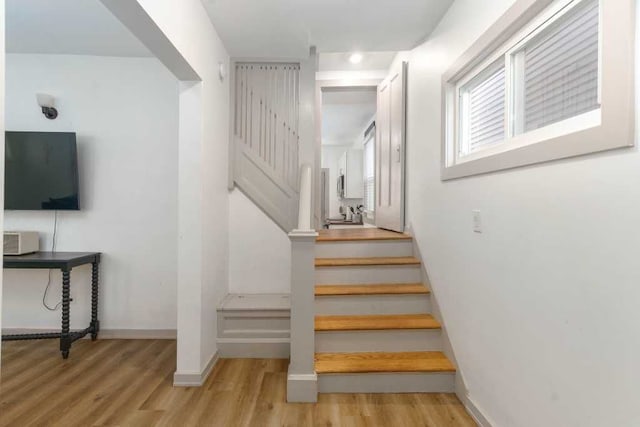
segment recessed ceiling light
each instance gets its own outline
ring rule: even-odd
[[[354,53],[349,57],[349,61],[353,64],[357,64],[361,62],[363,58],[362,54],[358,53]]]

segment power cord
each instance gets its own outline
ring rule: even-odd
[[[50,311],[55,311],[59,309],[62,303],[62,300],[52,308],[47,304],[46,300],[47,294],[51,284],[52,275],[52,271],[53,270],[49,269],[48,274],[48,280],[43,296],[42,303],[45,308]],[[57,230],[58,220],[58,212],[56,209],[54,212],[53,239],[52,240],[52,246],[51,251],[55,253],[56,245]]]

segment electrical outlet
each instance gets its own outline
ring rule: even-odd
[[[479,210],[474,210],[472,211],[473,223],[473,231],[476,233],[482,233],[482,227],[481,214]]]

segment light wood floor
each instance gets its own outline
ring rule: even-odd
[[[74,344],[69,360],[61,360],[57,341],[39,341],[7,342],[2,344],[2,377],[0,381],[0,426],[231,426],[471,426],[475,425],[455,396],[450,394],[398,394],[378,395],[356,394],[321,394],[317,404],[286,404],[285,397],[287,360],[267,359],[232,359],[220,360],[204,386],[199,388],[176,388],[171,386],[175,363],[175,342],[167,340],[101,340],[93,342],[83,340]]]

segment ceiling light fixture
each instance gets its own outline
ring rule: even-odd
[[[349,61],[353,64],[358,64],[362,61],[363,57],[364,56],[360,53],[354,53],[349,57]]]

